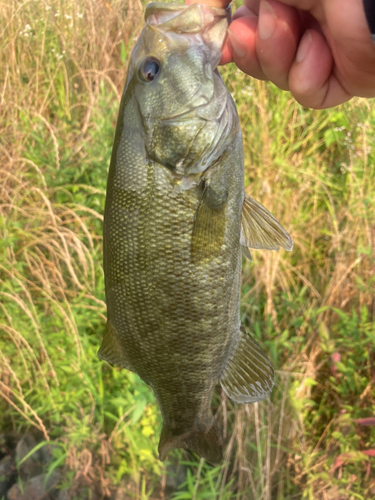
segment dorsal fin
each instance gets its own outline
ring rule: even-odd
[[[279,246],[283,247],[286,251],[291,251],[293,247],[293,242],[290,236],[277,220],[265,207],[255,200],[245,194],[242,211],[241,239],[240,242],[243,246],[256,249],[278,250]]]

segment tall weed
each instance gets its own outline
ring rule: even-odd
[[[128,498],[155,498],[236,500],[372,498],[375,494],[375,474],[373,469],[374,427],[367,424],[375,412],[374,330],[375,298],[375,169],[375,112],[372,102],[358,99],[336,109],[324,111],[305,110],[287,94],[264,82],[253,81],[230,65],[221,71],[237,105],[244,136],[246,191],[272,211],[292,235],[295,245],[292,253],[252,251],[254,263],[244,263],[241,313],[243,322],[269,353],[276,368],[276,387],[269,402],[242,406],[233,404],[218,390],[214,400],[215,417],[222,427],[225,443],[225,464],[214,468],[177,450],[166,465],[156,460],[160,418],[152,391],[133,374],[98,361],[96,354],[104,330],[105,317],[101,230],[106,178],[117,111],[129,53],[141,28],[143,5],[138,1],[43,0],[22,2],[11,0],[0,5],[0,179],[0,392],[0,429],[20,434],[32,428],[41,439],[58,443],[51,467],[65,466],[65,478],[61,487],[70,487],[76,498],[89,498],[89,490],[104,498],[117,485]],[[177,464],[184,473],[178,480]]]

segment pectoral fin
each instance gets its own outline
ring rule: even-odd
[[[244,247],[248,247],[256,249],[278,250],[279,246],[283,247],[286,251],[291,251],[293,247],[293,242],[290,236],[272,214],[263,206],[258,202],[245,194],[242,213],[241,237],[240,242]]]
[[[195,217],[192,238],[192,259],[198,261],[207,257],[211,258],[218,254],[222,246],[225,232],[225,223],[226,225],[225,211],[227,204],[227,192],[223,190],[222,192],[215,191],[209,184],[206,184],[203,191],[202,197],[196,212]]]
[[[262,400],[270,394],[274,383],[274,369],[269,359],[259,346],[245,330],[244,327],[241,327],[239,343],[232,359],[231,359],[221,377],[221,384],[226,394],[234,401],[238,403],[250,403]]]
[[[124,353],[118,337],[118,334],[109,319],[106,324],[105,334],[100,348],[98,352],[98,356],[99,358],[108,362],[119,366],[126,369],[134,371],[131,366],[131,364]]]

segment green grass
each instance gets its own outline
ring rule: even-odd
[[[243,406],[232,404],[218,388],[213,405],[225,439],[225,463],[215,469],[176,450],[167,465],[156,459],[161,420],[153,394],[135,375],[99,361],[96,355],[105,325],[104,287],[102,265],[102,223],[106,178],[117,113],[129,52],[142,25],[141,3],[43,0],[21,3],[14,0],[0,4],[0,106],[2,110],[0,129],[0,431],[35,432],[40,439],[58,442],[50,467],[64,467],[63,487],[72,487],[76,498],[90,498],[90,490],[105,495],[115,486],[122,486],[130,499],[162,499],[175,463],[186,469],[185,481],[172,498],[197,500],[370,499],[375,495],[374,457],[365,453],[375,448],[375,428],[355,422],[375,414],[375,201],[375,109],[372,101],[358,100],[328,111],[306,110],[294,102],[290,95],[266,83],[252,80],[230,65],[221,71],[238,107],[244,137],[246,191],[272,211],[292,235],[295,245],[292,253],[252,251],[254,262],[244,264],[241,310],[243,322],[261,342],[276,366],[276,386],[269,402]]]

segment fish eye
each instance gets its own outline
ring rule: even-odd
[[[160,61],[157,59],[153,57],[147,57],[142,63],[140,69],[140,75],[143,80],[149,82],[153,81],[159,72],[160,70]]]

